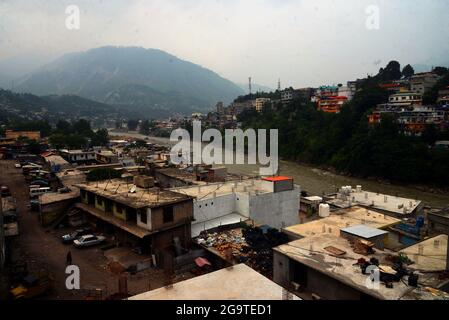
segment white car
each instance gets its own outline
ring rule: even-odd
[[[13,166],[15,166],[15,168],[21,168],[22,167],[21,164],[17,163]]]
[[[107,239],[103,236],[96,236],[94,235],[90,234],[88,235],[84,235],[77,239],[73,241],[74,246],[79,248],[82,247],[87,247],[99,244],[105,241]]]

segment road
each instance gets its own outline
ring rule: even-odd
[[[84,299],[88,288],[98,288],[103,289],[103,297],[118,292],[118,275],[110,271],[108,267],[108,261],[99,247],[86,249],[76,249],[69,245],[62,244],[58,237],[67,230],[45,230],[38,221],[38,214],[29,210],[28,205],[29,201],[28,188],[20,169],[14,168],[14,162],[1,160],[0,165],[0,184],[9,186],[12,194],[17,200],[19,212],[19,227],[20,235],[11,242],[12,251],[11,255],[13,261],[22,260],[26,261],[30,272],[38,272],[42,269],[47,269],[54,280],[54,288],[46,298],[51,299]],[[164,273],[160,270],[151,269],[147,271],[140,272],[135,275],[128,275],[128,290],[130,294],[138,294],[155,288],[162,287],[165,283]],[[67,275],[65,273],[67,252],[71,251],[73,264],[80,268],[80,276],[81,290],[67,290],[65,283]]]

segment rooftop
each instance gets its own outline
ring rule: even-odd
[[[340,230],[348,227],[362,224],[369,227],[376,228],[385,228],[396,223],[400,222],[400,220],[381,213],[358,206],[353,206],[353,207],[332,212],[330,216],[305,223],[291,226],[283,229],[283,231],[294,238],[298,238],[316,235],[325,233],[332,234],[336,236],[340,236]]]
[[[57,178],[58,178],[63,185],[67,187],[73,186],[73,185],[86,182],[86,176],[83,172],[79,170],[74,169],[72,170],[66,170],[62,172],[56,173]]]
[[[421,203],[421,201],[417,200],[378,193],[363,190],[359,191],[353,188],[349,195],[343,196],[340,193],[333,196],[326,202],[332,205],[341,208],[346,208],[355,205],[359,205],[400,215],[406,215],[412,213]]]
[[[134,296],[129,298],[131,300],[282,300],[285,295],[285,291],[283,288],[244,264],[237,265],[173,284],[170,288],[164,287]],[[295,295],[294,298],[299,299]]]
[[[416,288],[410,287],[405,283],[401,281],[393,283],[393,288],[387,288],[381,283],[378,290],[369,289],[366,285],[367,275],[363,274],[359,266],[355,265],[360,257],[368,260],[373,257],[379,260],[381,268],[391,264],[387,259],[389,254],[383,251],[374,249],[375,253],[368,257],[355,253],[347,239],[330,234],[321,234],[300,239],[274,248],[275,251],[285,255],[291,259],[320,272],[359,291],[379,299],[392,300],[397,300],[401,299]],[[442,283],[434,273],[423,273],[419,275],[419,282],[434,287]],[[324,248],[334,247],[345,252],[342,256],[336,256]]]
[[[246,192],[252,194],[256,194],[271,193],[272,191],[269,186],[269,182],[265,180],[261,179],[247,179],[249,180],[230,181],[193,186],[181,187],[172,189],[172,190],[200,199],[212,198],[215,196],[219,196],[237,193],[242,192],[240,193]]]
[[[131,183],[127,183],[126,181],[118,179],[114,179],[110,180],[106,180],[102,181],[77,184],[75,186],[83,190],[88,191],[109,199],[123,204],[136,209],[148,207],[157,207],[176,203],[191,199],[188,195],[166,190],[161,190],[157,188],[144,189],[138,187]]]
[[[43,194],[39,196],[39,201],[41,205],[45,205],[54,203],[58,202],[72,199],[76,199],[79,195],[79,191],[78,189],[65,193],[51,192]]]

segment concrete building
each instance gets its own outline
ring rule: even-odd
[[[410,80],[411,91],[422,95],[431,89],[437,82],[440,77],[437,74],[429,72],[425,72],[427,73],[419,73],[412,76]]]
[[[327,113],[339,113],[344,104],[349,100],[346,96],[324,96],[319,98],[318,99],[318,110],[320,110]]]
[[[265,106],[266,105],[272,101],[268,98],[258,98],[256,99],[255,108],[257,112],[261,112]]]
[[[434,299],[438,296],[448,299],[449,295],[441,291],[446,281],[439,278],[438,274],[431,272],[433,266],[428,267],[425,263],[418,265],[421,269],[417,286],[408,285],[405,279],[397,281],[391,280],[391,287],[385,286],[385,279],[400,277],[407,279],[407,276],[399,276],[396,270],[392,269],[391,258],[394,253],[373,249],[373,253],[368,255],[357,253],[349,241],[345,238],[330,234],[319,234],[290,242],[290,243],[274,248],[274,275],[273,280],[285,288],[295,288],[294,293],[305,299],[317,298],[335,300],[365,300],[369,299],[392,300],[427,299]],[[368,274],[363,273],[360,263],[374,258],[379,262],[378,269],[382,280],[377,288],[373,288],[373,283]],[[434,292],[434,294],[423,294],[426,293]]]
[[[85,212],[96,227],[102,229],[106,232],[113,232],[118,242],[141,247],[144,252],[157,253],[173,244],[175,238],[179,239],[179,242],[183,248],[189,248],[191,240],[191,221],[193,217],[193,205],[191,197],[180,193],[152,188],[145,189],[117,179],[105,181],[80,184],[76,185],[80,190],[81,200],[75,207]]]
[[[420,200],[411,199],[395,196],[388,195],[362,190],[362,186],[357,186],[354,190],[351,186],[341,187],[338,193],[328,196],[326,202],[331,205],[338,208],[348,208],[355,205],[365,207],[371,210],[375,210],[389,215],[395,217],[405,217],[414,213],[419,209],[421,202]]]
[[[20,138],[20,137],[27,138],[31,140],[41,141],[41,135],[39,131],[20,131],[6,130],[5,133],[5,138],[8,139],[16,140]]]
[[[100,150],[95,153],[95,159],[98,163],[103,164],[111,164],[118,163],[118,155],[108,150]]]
[[[389,98],[388,103],[393,106],[403,106],[401,107],[416,105],[422,105],[422,95],[417,93],[411,92],[402,92],[400,93],[394,94],[389,96]]]
[[[346,86],[342,86],[338,87],[338,96],[342,96],[347,98],[347,101],[351,101],[355,94],[357,89],[356,86],[356,82],[352,81],[348,81]]]
[[[264,224],[278,229],[299,223],[299,215],[300,187],[293,185],[293,179],[288,177],[275,177],[268,178],[219,183],[178,188],[172,190],[188,195],[194,198],[194,217],[195,221],[192,224],[192,237],[196,237],[202,231],[214,228],[223,225],[236,223],[250,219],[259,224]]]
[[[288,235],[290,239],[295,240],[311,236],[322,234],[332,234],[335,236],[340,236],[341,230],[349,227],[356,226],[361,224],[367,227],[379,229],[386,229],[391,226],[400,222],[400,220],[372,210],[358,206],[354,206],[352,207],[338,210],[331,213],[328,217],[322,218],[305,223],[293,225],[282,229],[282,231]]]
[[[197,180],[197,176],[192,172],[187,172],[186,170],[182,170],[177,168],[165,168],[163,169],[155,169],[154,176],[157,181],[161,187],[166,188],[172,188],[186,186],[194,184],[203,183]]]
[[[128,298],[130,300],[287,300],[300,300],[297,296],[289,293],[284,289],[275,283],[244,264],[239,264],[233,266],[190,279],[176,283],[168,287],[164,287],[144,293]]]
[[[46,165],[51,172],[55,173],[60,172],[64,170],[72,168],[71,164],[68,162],[63,158],[60,156],[51,154],[47,156],[44,156],[44,158]]]
[[[95,151],[77,150],[71,150],[63,149],[59,151],[59,152],[62,157],[69,162],[73,164],[74,163],[78,164],[89,163],[94,163],[96,158],[95,155]]]

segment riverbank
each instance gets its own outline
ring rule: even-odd
[[[279,174],[293,177],[296,184],[300,185],[302,190],[306,191],[311,195],[320,195],[334,192],[340,187],[344,185],[349,185],[353,186],[360,185],[365,189],[370,191],[382,193],[421,200],[425,205],[429,205],[433,207],[444,207],[449,206],[449,193],[437,193],[431,192],[430,188],[413,186],[411,185],[397,184],[388,182],[342,175],[326,170],[290,161],[280,160],[279,165],[280,169]],[[147,139],[147,141],[168,145],[172,145],[176,143],[167,138],[145,136],[134,132],[109,132],[113,136],[125,136],[143,139]],[[259,175],[259,165],[226,165],[230,173],[241,175]]]

